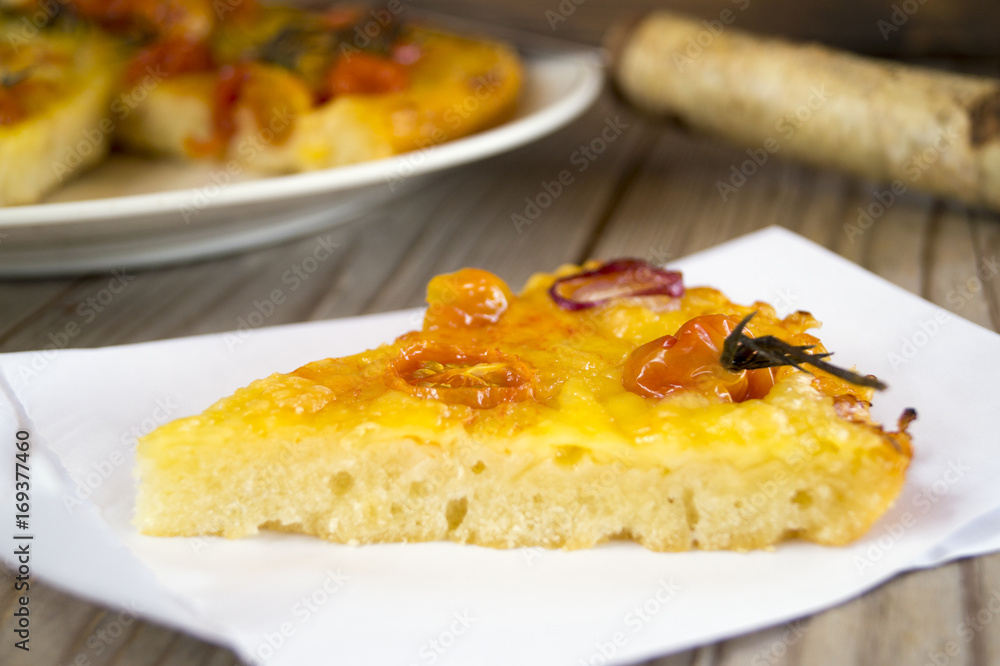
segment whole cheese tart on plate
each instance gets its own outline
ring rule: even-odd
[[[317,11],[259,4],[253,0],[228,3],[211,0],[59,0],[0,0],[0,158],[0,205],[34,203],[71,176],[99,163],[113,144],[126,153],[185,161],[214,160],[220,168],[269,174],[297,173],[373,160],[441,144],[497,125],[514,114],[522,84],[523,66],[514,47],[476,35],[459,35],[414,22],[403,22],[388,9],[375,16],[353,5]]]
[[[176,54],[188,47],[191,64],[179,66],[166,80],[152,88],[122,125],[121,140],[127,148],[182,158],[214,157],[241,162],[261,172],[283,173],[340,166],[388,156],[438,144],[485,129],[506,119],[515,108],[523,71],[513,48],[495,41],[460,36],[419,25],[403,25],[394,19],[378,24],[375,38],[355,28],[372,23],[366,13],[345,8],[316,14],[286,7],[258,7],[221,24],[206,45],[169,44],[166,52]],[[150,51],[150,59],[163,60],[159,51]]]

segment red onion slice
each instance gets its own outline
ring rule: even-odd
[[[681,272],[661,269],[641,259],[618,259],[607,263],[596,269],[564,277],[555,281],[548,292],[557,305],[567,310],[580,310],[603,304],[615,298],[654,295],[665,295],[680,298],[684,292]]]

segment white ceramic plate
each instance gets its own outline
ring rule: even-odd
[[[287,176],[231,176],[218,165],[157,161],[116,155],[101,166],[63,187],[41,204],[0,209],[0,276],[41,276],[128,267],[146,267],[228,253],[268,244],[355,219],[375,206],[405,193],[430,173],[505,152],[545,136],[576,118],[595,101],[604,81],[600,51],[531,37],[517,40],[525,61],[525,82],[517,114],[505,124],[470,137],[394,157],[361,164]]]

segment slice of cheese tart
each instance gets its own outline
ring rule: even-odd
[[[863,534],[899,494],[911,454],[904,413],[898,432],[887,432],[870,420],[867,405],[876,381],[828,365],[820,342],[806,331],[819,323],[804,311],[780,319],[768,304],[735,305],[713,287],[683,288],[679,275],[632,259],[536,274],[518,296],[490,272],[468,269],[432,279],[423,327],[380,347],[350,357],[325,359],[256,381],[196,415],[167,424],[139,441],[137,523],[144,534],[249,536],[262,529],[302,532],[345,544],[445,540],[503,548],[529,546],[580,548],[625,538],[657,551],[763,548],[793,537],[825,544],[846,544]],[[810,363],[811,375],[785,363]]]

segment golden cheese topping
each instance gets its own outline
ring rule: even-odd
[[[724,372],[657,393],[638,389],[625,380],[629,363],[643,347],[668,335],[677,335],[677,345],[696,348],[684,335],[702,335],[697,325],[722,326],[756,310],[749,334],[776,336],[794,345],[822,345],[806,331],[819,323],[808,313],[798,312],[781,319],[767,303],[739,306],[711,287],[688,288],[682,295],[618,296],[584,309],[566,309],[549,294],[556,279],[581,272],[580,267],[566,266],[555,273],[534,275],[520,295],[515,295],[496,275],[468,268],[431,280],[423,327],[388,344],[354,356],[316,361],[287,374],[276,374],[256,382],[198,416],[165,426],[162,441],[171,441],[170,430],[216,425],[230,437],[235,433],[245,442],[277,437],[293,442],[331,431],[359,446],[400,437],[443,448],[471,438],[509,452],[528,452],[571,464],[586,454],[598,460],[633,460],[662,455],[665,446],[681,461],[686,450],[703,454],[710,445],[713,455],[750,467],[770,456],[794,455],[803,431],[815,434],[816,440],[875,451],[888,443],[880,429],[838,414],[834,400],[865,413],[871,390],[857,387],[817,370],[813,376],[784,366],[729,392],[739,373]],[[716,382],[721,375],[728,384],[720,391]],[[689,367],[704,370],[705,358]]]

